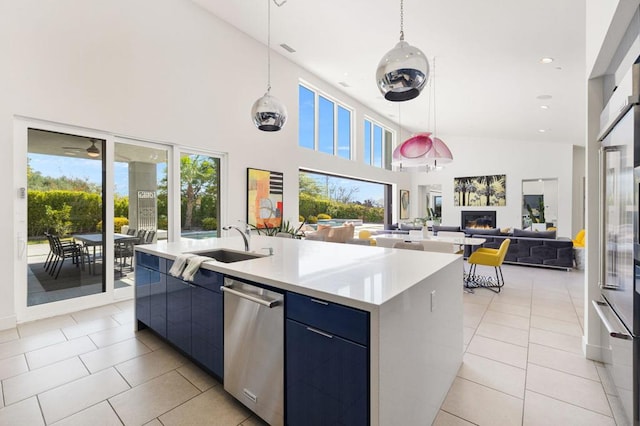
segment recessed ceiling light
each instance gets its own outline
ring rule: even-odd
[[[547,105],[542,105],[541,104],[540,109],[547,110],[549,109],[549,106]]]
[[[539,129],[538,132],[540,133],[544,133],[547,131],[544,129]]]
[[[542,100],[552,99],[552,95],[544,94],[543,95],[539,95],[535,98],[537,99]]]
[[[549,64],[553,62],[554,60],[553,58],[549,57],[542,57],[539,62],[543,64]]]

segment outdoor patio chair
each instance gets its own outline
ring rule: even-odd
[[[55,259],[53,261],[53,265],[49,271],[50,275],[54,276],[54,279],[57,279],[64,263],[65,259],[71,259],[73,264],[77,267],[81,266],[84,270],[84,255],[89,256],[88,252],[84,250],[83,246],[74,242],[67,241],[63,242],[60,240],[59,236],[51,235],[52,243],[53,241]]]
[[[133,268],[134,245],[134,241],[126,241],[122,242],[116,242],[114,248],[114,260],[118,262],[119,268],[121,274],[125,266],[127,266],[127,259],[130,259],[130,267]]]
[[[153,243],[156,232],[157,231],[151,230],[153,231],[148,231],[145,237],[144,243],[148,244],[152,244]],[[142,241],[141,242],[142,244]]]
[[[140,229],[137,233],[137,243],[144,243],[145,239],[146,230]]]
[[[127,231],[127,235],[132,236],[136,235],[136,230],[131,228],[130,227]]]

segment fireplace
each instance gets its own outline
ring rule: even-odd
[[[475,210],[471,211],[461,211],[461,225],[462,229],[467,228],[496,228],[496,211],[480,211]]]

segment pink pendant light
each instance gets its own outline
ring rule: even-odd
[[[435,122],[436,118],[435,109],[435,58],[434,60],[434,70],[432,84],[434,108],[434,133],[428,132],[423,132],[413,135],[395,148],[392,154],[392,159],[391,164],[395,166],[399,166],[401,170],[404,168],[419,168],[423,167],[428,171],[441,169],[442,164],[450,163],[454,158],[450,150],[443,140],[435,136],[435,131],[436,127]],[[399,132],[401,132],[401,123]],[[431,102],[431,96],[429,102]]]
[[[414,135],[395,148],[392,155],[392,165],[397,165],[403,167],[416,167],[425,166],[428,161],[428,155],[433,148],[433,141],[429,132]]]
[[[427,154],[428,162],[433,165],[450,163],[453,159],[453,155],[447,145],[440,138],[435,137],[431,138],[433,143],[432,148]]]

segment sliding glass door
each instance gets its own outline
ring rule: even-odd
[[[154,243],[168,238],[168,196],[167,185],[169,152],[167,147],[143,142],[118,139],[114,144],[113,173],[113,236],[114,284],[116,291],[133,285],[134,276],[133,265],[133,253],[135,245]]]
[[[27,307],[104,292],[105,288],[104,264],[101,259],[104,252],[104,212],[105,188],[104,184],[105,166],[104,158],[105,140],[30,128],[28,132],[27,181],[27,262],[28,266],[27,289]]]

